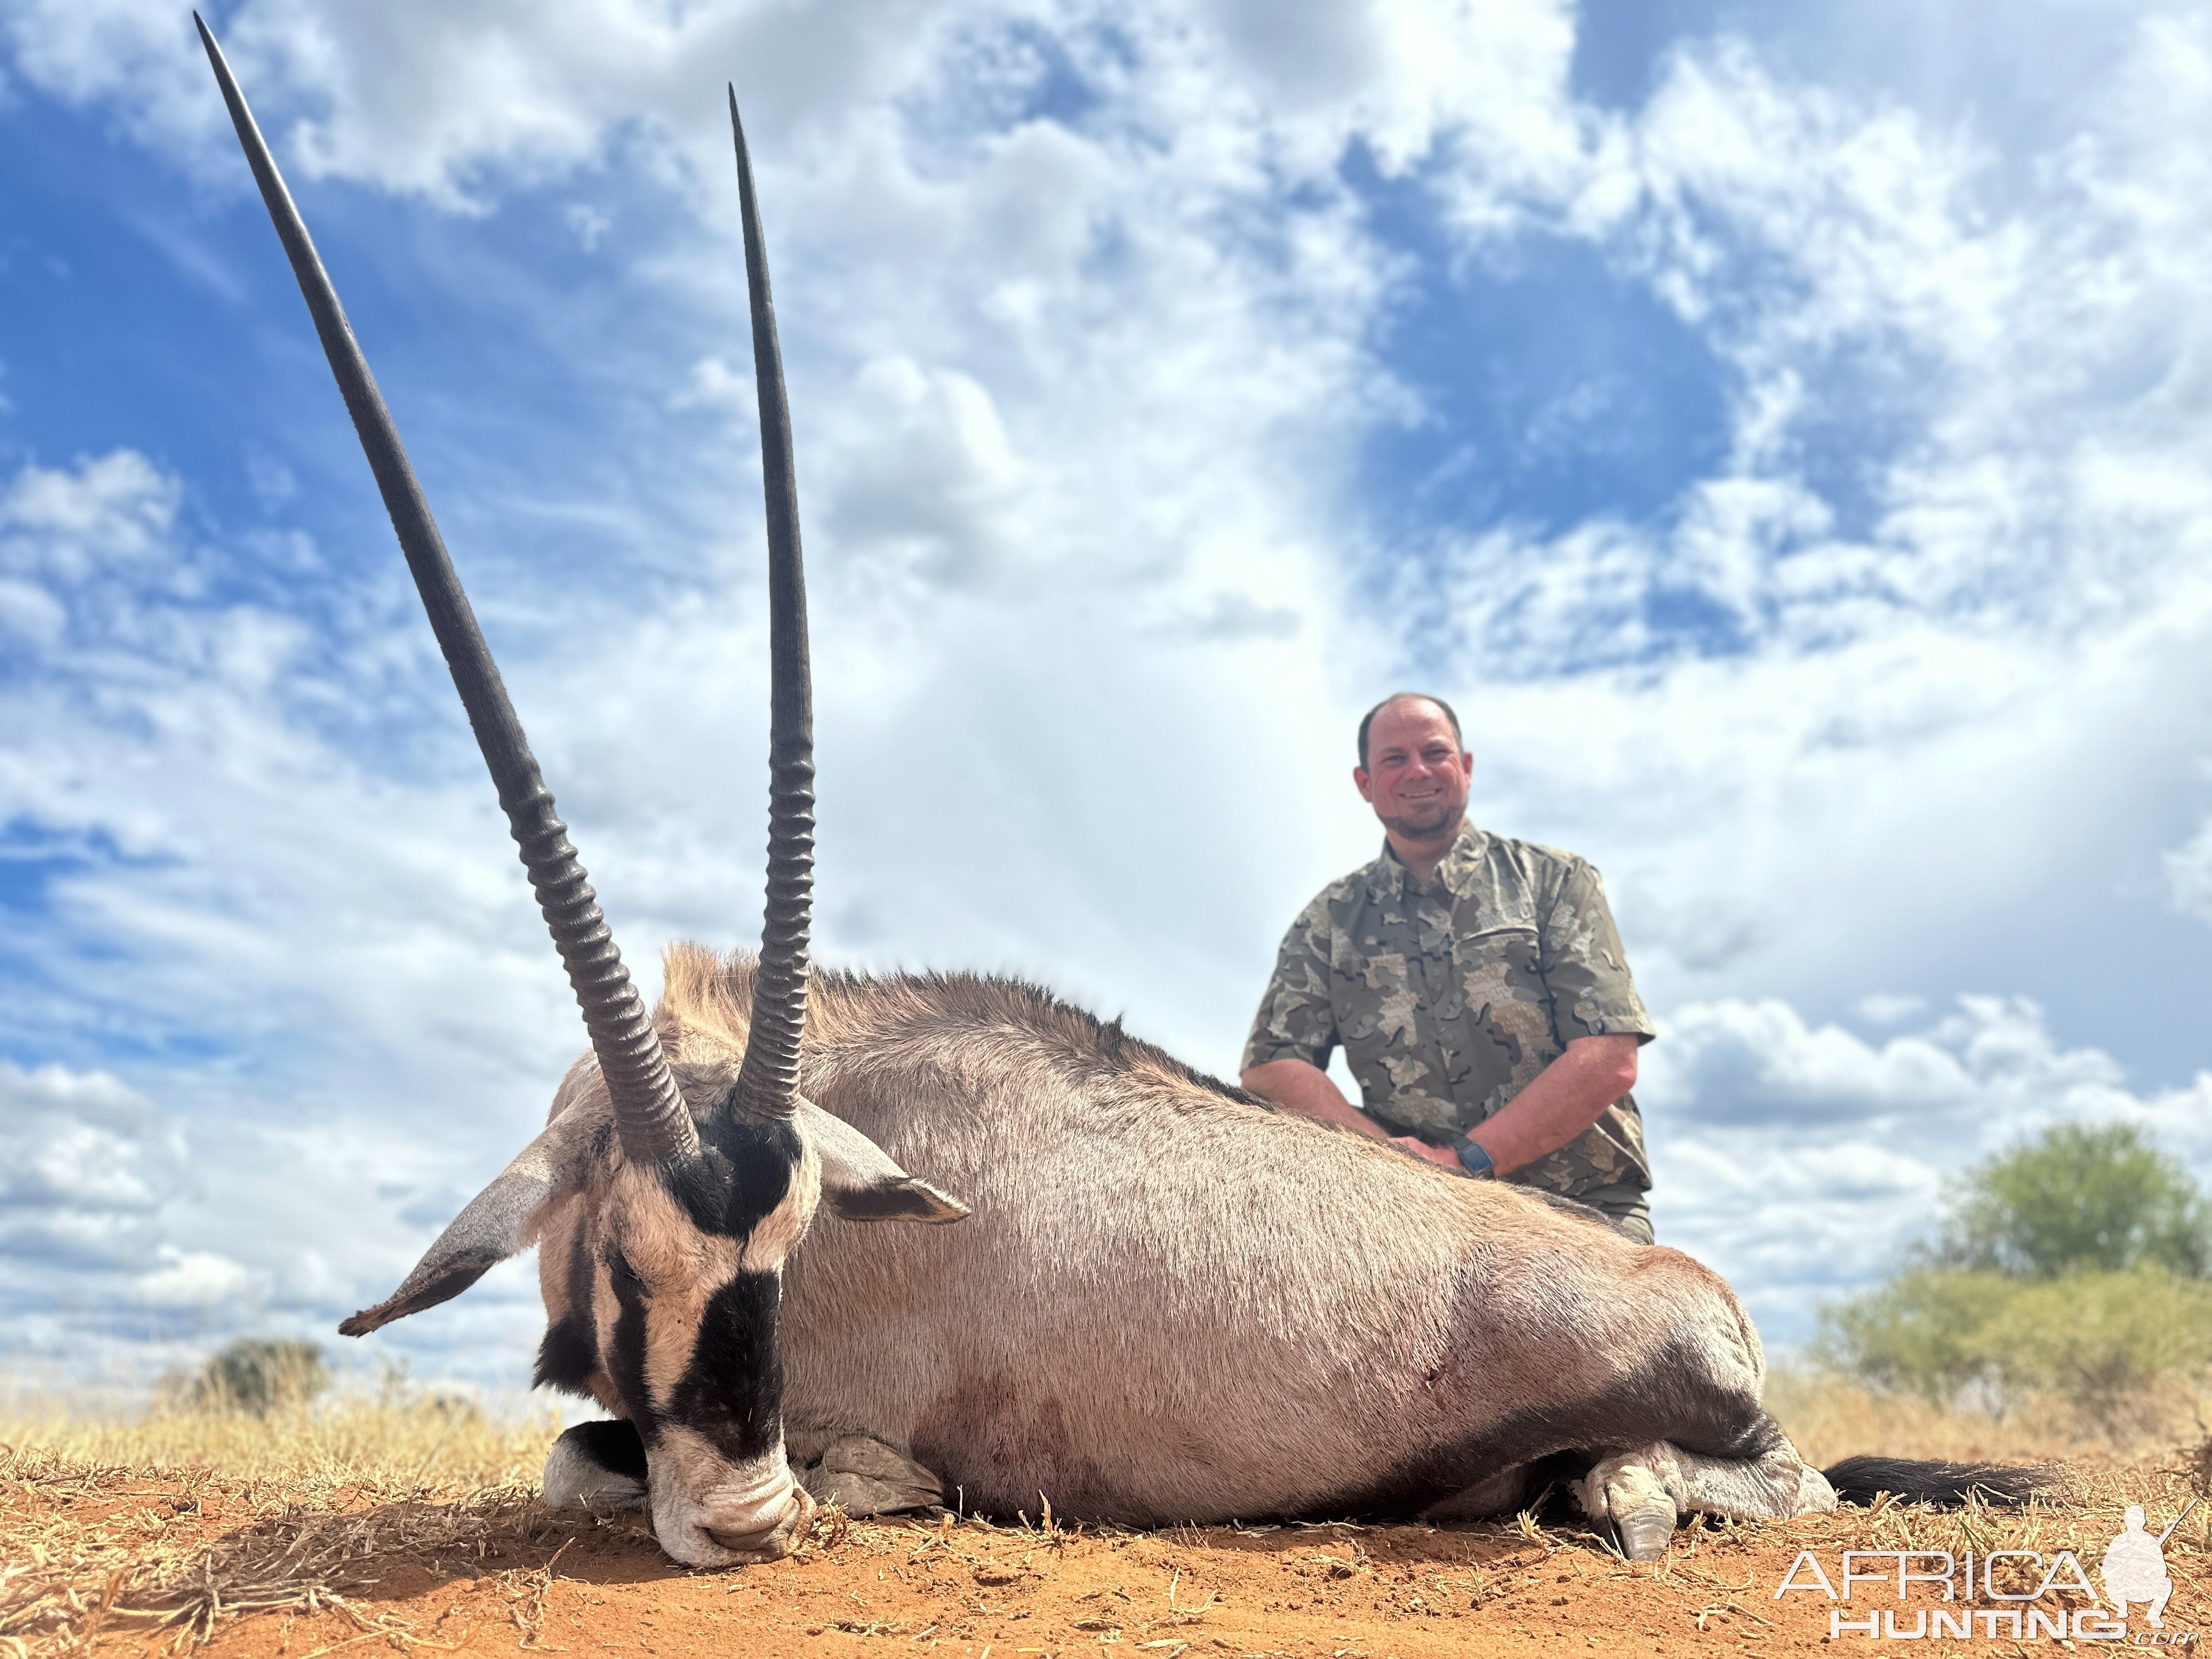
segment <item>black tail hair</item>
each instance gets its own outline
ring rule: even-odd
[[[1954,1462],[1863,1455],[1844,1459],[1822,1472],[1842,1500],[1856,1504],[1870,1503],[1885,1492],[1903,1501],[1951,1506],[1964,1505],[1970,1494],[1978,1494],[1987,1503],[2015,1507],[2052,1490],[2059,1482],[2056,1465],[2020,1467],[1977,1462]]]

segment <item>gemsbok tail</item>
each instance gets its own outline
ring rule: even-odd
[[[2014,1507],[2056,1488],[2060,1476],[2056,1465],[2017,1467],[1979,1462],[1955,1462],[1864,1455],[1844,1459],[1822,1472],[1841,1500],[1867,1504],[1886,1492],[1900,1501],[1960,1507],[1977,1494],[1985,1503]]]

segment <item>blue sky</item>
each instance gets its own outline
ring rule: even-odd
[[[823,957],[848,964],[1018,969],[1227,1072],[1288,917],[1375,841],[1345,774],[1358,712],[1399,684],[1432,686],[1468,714],[1486,825],[1584,853],[1601,867],[1662,1038],[1645,1053],[1660,1231],[1730,1275],[1779,1346],[1802,1340],[1819,1300],[1878,1278],[1971,1160],[2057,1116],[2142,1121],[2212,1177],[2200,989],[2212,975],[2212,493],[2205,439],[2212,12],[2190,6],[1282,3],[636,7],[611,0],[428,12],[246,0],[210,12],[327,257],[625,950],[649,984],[663,941],[749,942],[757,927],[765,715],[756,444],[721,84],[736,80],[758,156],[794,402],[820,686]],[[386,1291],[446,1217],[525,1139],[581,1036],[335,393],[183,14],[136,0],[29,0],[0,25],[0,1123],[21,1155],[0,1178],[0,1335],[16,1364],[141,1376],[234,1332],[313,1334]],[[538,1322],[526,1262],[375,1340],[423,1371],[520,1387]]]

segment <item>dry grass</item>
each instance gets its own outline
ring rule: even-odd
[[[375,1585],[403,1570],[473,1580],[501,1602],[523,1647],[532,1645],[554,1577],[554,1546],[593,1530],[589,1519],[538,1504],[537,1478],[558,1422],[389,1400],[342,1401],[262,1419],[176,1415],[100,1423],[26,1406],[0,1410],[0,1659],[58,1659],[102,1636],[153,1636],[176,1651],[207,1640],[228,1615],[275,1610],[337,1617],[348,1637],[317,1637],[317,1656],[354,1637],[399,1650],[449,1647]],[[1704,1571],[1765,1573],[1798,1549],[2101,1549],[2127,1502],[2171,1517],[2191,1495],[2212,1489],[2212,1453],[2200,1428],[2179,1436],[2090,1440],[2028,1413],[2002,1424],[1869,1395],[1836,1381],[1781,1376],[1772,1391],[1776,1412],[1808,1455],[1821,1464],[1853,1453],[2017,1462],[2066,1459],[2066,1481],[2050,1500],[2010,1514],[1977,1507],[1956,1513],[1889,1503],[1774,1527],[1697,1521],[1657,1577],[1693,1589]],[[807,1547],[819,1562],[878,1581],[880,1564],[918,1556],[913,1527],[832,1518]],[[1603,1542],[1557,1512],[1505,1523],[1498,1537],[1603,1561]],[[1048,1523],[1025,1542],[1082,1551],[1107,1546]],[[1219,1528],[1158,1534],[1162,1547],[1205,1552]],[[2168,1547],[2200,1557],[2212,1540],[2194,1523]],[[640,1520],[611,1522],[650,1551]]]
[[[2059,1479],[2048,1500],[2011,1513],[1976,1506],[1958,1513],[1905,1504],[1841,1510],[1827,1522],[1797,1524],[1820,1539],[1810,1548],[1984,1550],[1992,1548],[2102,1550],[2126,1504],[2142,1504],[2153,1515],[2176,1516],[2193,1497],[2212,1497],[2212,1433],[2208,1433],[2200,1395],[2178,1387],[2143,1400],[2122,1418],[2091,1422],[2063,1400],[2029,1400],[1999,1421],[1982,1414],[1946,1412],[1915,1396],[1876,1395],[1836,1376],[1784,1371],[1771,1377],[1767,1403],[1806,1459],[1820,1467],[1856,1454],[2054,1466]],[[2168,1549],[2212,1553],[2212,1504],[2200,1504],[2187,1532],[2176,1534]]]
[[[223,1615],[258,1609],[347,1607],[347,1594],[372,1581],[376,1561],[427,1553],[482,1558],[503,1537],[526,1537],[544,1514],[536,1504],[538,1471],[559,1423],[544,1419],[502,1421],[465,1405],[349,1400],[268,1418],[158,1413],[134,1422],[76,1419],[58,1406],[17,1405],[0,1419],[0,1644],[19,1658],[76,1649],[106,1626],[171,1627],[183,1643],[205,1638]]]
[[[2044,1411],[2008,1414],[2002,1421],[1978,1413],[1952,1413],[1911,1395],[1877,1395],[1833,1376],[1782,1371],[1770,1376],[1766,1403],[1804,1457],[1817,1467],[1826,1467],[1844,1457],[1863,1454],[1893,1455],[1964,1462],[2029,1463],[2078,1455],[2091,1446],[2124,1456],[2139,1449],[2136,1440],[2118,1448],[2084,1437],[2057,1413]]]
[[[1999,1419],[1983,1413],[1945,1411],[1913,1395],[1876,1395],[1832,1374],[1781,1370],[1770,1376],[1765,1402],[1807,1460],[1823,1468],[1844,1456],[1869,1453],[1961,1461],[2033,1462],[2053,1458],[2097,1462],[2134,1462],[2170,1446],[2205,1440],[2210,1434],[2204,1396],[2174,1380],[2131,1396],[2122,1409],[2100,1416],[2087,1413],[2079,1404],[2051,1395],[2022,1399]]]

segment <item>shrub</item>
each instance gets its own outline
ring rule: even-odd
[[[2212,1285],[2150,1265],[2124,1273],[2082,1273],[2016,1286],[1978,1334],[1977,1345],[2012,1395],[2040,1390],[2057,1395],[2100,1427],[2141,1419],[2154,1387],[2166,1378],[2199,1376],[2212,1361]]]
[[[1906,1271],[1874,1290],[1820,1310],[1820,1330],[1812,1351],[1818,1360],[1878,1389],[1915,1393],[1936,1405],[1948,1405],[1972,1385],[2000,1382],[1983,1340],[1984,1330],[2020,1287],[2002,1274],[1922,1267]]]
[[[305,1405],[327,1389],[331,1376],[318,1344],[295,1340],[240,1339],[232,1341],[204,1361],[197,1374],[170,1379],[163,1391],[172,1409],[203,1414],[240,1413],[260,1418],[279,1408]]]
[[[1924,1267],[1906,1271],[1877,1289],[1822,1310],[1814,1358],[1876,1389],[1916,1394],[1938,1406],[1975,1396],[1998,1415],[2030,1395],[2052,1395],[2070,1408],[2086,1430],[2133,1431],[2146,1427],[2154,1392],[2167,1381],[2200,1377],[2212,1364],[2212,1284],[2146,1265],[2123,1273],[2078,1273],[2054,1279],[2027,1280],[1999,1273]]]
[[[1906,1267],[1878,1288],[1822,1309],[1813,1357],[1876,1389],[1912,1393],[1942,1407],[1971,1398],[1999,1414],[2033,1395],[2063,1403],[2085,1429],[2105,1434],[2146,1428],[2160,1391],[2203,1380],[2212,1361],[2212,1212],[2184,1165],[2132,1126],[2061,1124],[1984,1162],[1961,1179],[1936,1242],[1916,1249]]]
[[[2181,1160],[2157,1148],[2135,1125],[2062,1123],[1978,1166],[1962,1181],[1931,1257],[1941,1266],[2045,1279],[2078,1270],[2118,1273],[2148,1263],[2187,1277],[2203,1277],[2212,1264],[2212,1213]]]

